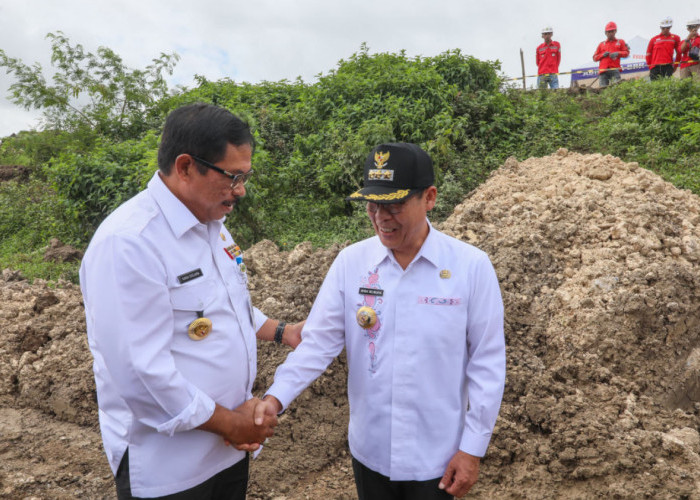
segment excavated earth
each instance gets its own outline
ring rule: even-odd
[[[441,229],[488,252],[499,276],[506,311],[507,383],[499,419],[472,498],[621,498],[700,499],[700,198],[677,189],[653,173],[610,156],[574,154],[562,149],[552,155],[519,162],[510,158],[441,225]],[[101,447],[92,374],[79,287],[68,283],[29,282],[7,269],[0,280],[0,460],[0,497],[16,499],[114,498],[112,477]],[[346,366],[342,355],[285,413],[276,433],[252,466],[249,499],[356,499],[346,441],[348,407],[345,388]],[[294,321],[305,318],[329,265],[341,247],[316,249],[305,243],[288,252],[279,252],[271,242],[261,242],[246,252],[254,302],[269,316]],[[289,350],[265,343],[259,346],[259,375],[254,388],[259,395],[271,382],[276,368]]]

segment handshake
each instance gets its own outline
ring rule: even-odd
[[[229,410],[217,404],[214,413],[210,419],[197,428],[215,433],[221,436],[227,445],[231,445],[240,450],[247,451],[256,451],[265,440],[273,434],[278,422],[277,415],[282,409],[281,403],[274,396],[268,396],[263,400],[254,397],[233,410]]]

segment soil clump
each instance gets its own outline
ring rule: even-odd
[[[7,181],[15,179],[19,181],[27,181],[33,169],[31,167],[18,165],[0,165],[0,182]]]
[[[700,498],[700,347],[700,198],[677,189],[653,173],[610,156],[582,155],[560,150],[549,157],[507,162],[461,204],[439,228],[489,253],[501,285],[506,312],[507,380],[503,404],[494,435],[471,498]],[[70,283],[29,282],[8,269],[0,276],[0,438],[0,498],[114,498],[113,480],[101,446],[91,365],[80,288]],[[346,440],[348,412],[345,359],[343,355],[291,405],[259,458],[252,463],[249,499],[356,499]],[[245,252],[254,303],[271,317],[295,321],[305,318],[330,264],[343,245],[314,250],[308,242],[281,253],[272,242],[263,241]],[[255,392],[259,395],[271,384],[276,366],[282,362],[290,349],[260,342]]]

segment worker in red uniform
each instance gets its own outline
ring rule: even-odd
[[[556,41],[552,40],[553,30],[548,26],[542,29],[542,37],[545,41],[536,48],[536,62],[538,69],[537,87],[543,89],[549,88],[554,89],[559,89],[558,75],[561,56],[561,49],[560,44]]]
[[[700,54],[700,36],[698,36],[698,30],[700,27],[700,18],[694,18],[687,22],[688,37],[681,43],[681,53],[680,78],[691,78],[700,79]],[[691,49],[694,49],[691,55]]]
[[[675,59],[676,63],[680,63],[681,55],[681,41],[679,36],[670,32],[673,22],[671,18],[667,17],[661,21],[660,25],[661,33],[652,38],[649,43],[646,56],[646,62],[650,69],[650,79],[655,80],[659,78],[672,76],[678,64],[674,65],[674,50],[676,55]]]
[[[599,44],[593,56],[593,60],[599,63],[599,87],[607,87],[609,84],[618,82],[621,78],[620,74],[621,70],[621,64],[620,59],[628,56],[630,51],[629,47],[624,40],[616,38],[617,27],[614,22],[609,22],[605,27],[606,40]]]

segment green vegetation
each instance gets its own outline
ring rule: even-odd
[[[156,168],[158,132],[168,112],[186,103],[206,102],[222,106],[247,119],[256,133],[257,147],[253,161],[256,173],[238,210],[226,222],[244,248],[266,237],[287,248],[307,239],[316,245],[363,238],[371,233],[362,206],[345,202],[344,197],[360,185],[364,158],[373,146],[384,141],[409,141],[421,144],[434,157],[440,200],[432,218],[442,221],[460,201],[510,155],[519,159],[550,154],[562,146],[574,151],[610,153],[655,171],[676,185],[700,194],[700,83],[689,81],[625,82],[600,93],[526,92],[502,87],[498,62],[482,62],[455,50],[432,57],[409,58],[403,53],[370,54],[366,46],[313,83],[282,81],[251,84],[223,80],[212,82],[198,76],[196,88],[169,92],[161,75],[171,70],[178,56],[163,54],[144,70],[129,70],[110,49],[99,48],[97,57],[71,45],[62,35],[49,35],[60,77],[51,87],[41,78],[41,67],[28,67],[0,52],[0,64],[19,80],[11,89],[16,103],[45,110],[47,128],[5,138],[0,145],[0,164],[24,164],[36,167],[30,183],[0,183],[0,267],[16,267],[32,277],[75,276],[75,268],[43,264],[40,250],[52,236],[84,248],[97,225],[111,210],[143,188]],[[90,105],[79,107],[75,98],[83,93],[90,96]]]

